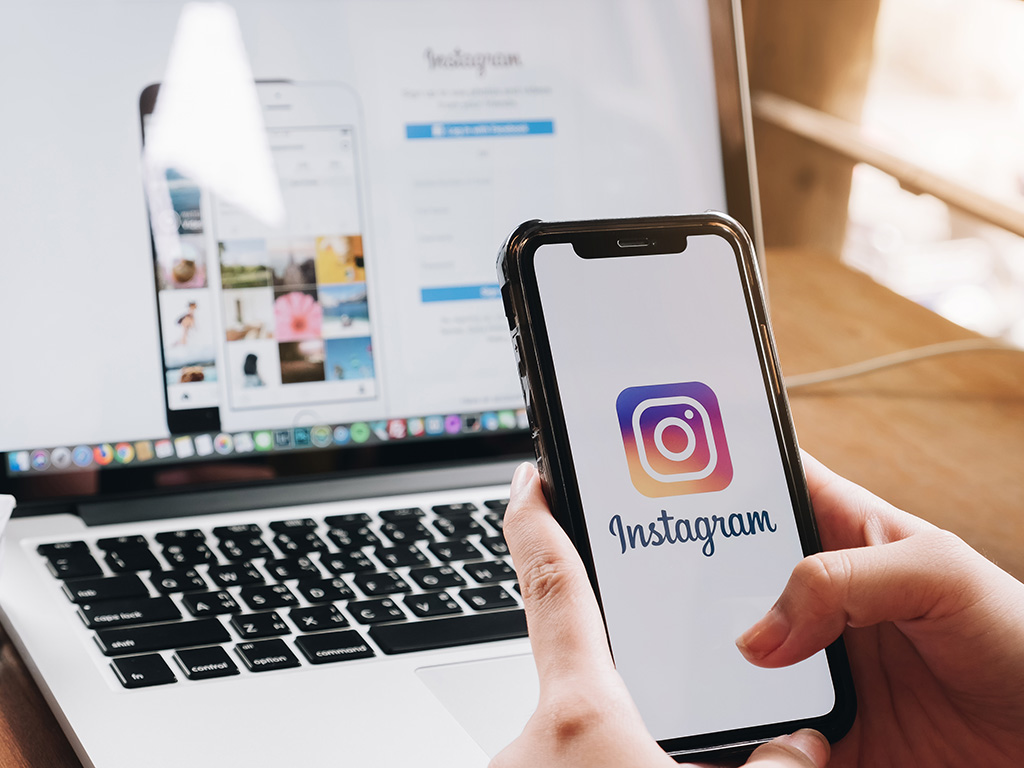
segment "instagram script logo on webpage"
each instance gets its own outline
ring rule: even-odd
[[[707,385],[698,381],[626,388],[617,396],[616,407],[630,476],[633,484],[641,494],[654,498],[717,491],[726,488],[732,480],[733,471],[717,397]]]

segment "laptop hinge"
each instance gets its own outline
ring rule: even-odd
[[[520,461],[530,458],[525,456],[515,460],[427,468],[403,472],[370,471],[360,475],[341,479],[288,483],[209,491],[189,492],[84,503],[79,505],[78,512],[83,521],[90,526],[200,515],[304,504],[348,500],[377,496],[507,484]]]

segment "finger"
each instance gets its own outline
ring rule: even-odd
[[[789,735],[783,736],[759,747],[753,752],[745,765],[763,768],[823,768],[827,765],[830,755],[830,746],[825,737],[816,731],[805,729]]]
[[[956,536],[937,529],[902,540],[881,546],[820,553],[805,558],[795,568],[780,598],[767,614],[737,640],[737,647],[750,662],[763,667],[788,666],[812,655],[838,638],[846,626],[861,627],[888,621],[907,621],[950,611],[949,601],[966,599],[963,589],[950,590],[949,585],[961,582],[958,575],[970,571],[972,552]]]
[[[580,676],[584,679],[596,672],[612,670],[612,664],[603,623],[594,593],[576,549],[550,513],[536,469],[530,464],[523,464],[517,469],[510,491],[510,500],[505,514],[503,530],[516,570],[526,611],[529,633],[542,688],[548,683],[562,676]]]
[[[836,474],[805,452],[802,452],[802,462],[809,492],[823,547],[827,550],[848,548],[889,543],[909,536],[916,532],[931,528],[929,524],[897,508],[858,485]]]

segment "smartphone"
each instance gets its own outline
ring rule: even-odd
[[[527,222],[510,236],[498,257],[499,279],[533,433],[538,466],[551,509],[579,550],[600,603],[614,660],[652,736],[677,759],[745,752],[772,738],[807,726],[836,741],[851,728],[857,705],[843,641],[788,669],[766,670],[749,664],[734,646],[735,638],[762,616],[782,591],[795,564],[820,547],[750,238],[736,221],[720,213],[688,216],[559,223]]]
[[[375,343],[378,321],[374,290],[376,273],[366,226],[365,177],[361,160],[361,117],[355,92],[345,84],[262,81],[255,84],[271,159],[280,186],[285,217],[281,225],[268,225],[209,184],[198,184],[173,170],[168,171],[168,186],[178,228],[177,243],[162,251],[154,246],[168,422],[171,432],[221,428],[232,431],[263,428],[269,424],[322,423],[350,419],[354,408],[378,408],[382,397],[381,368]],[[145,89],[141,102],[144,133],[156,103],[158,85]]]

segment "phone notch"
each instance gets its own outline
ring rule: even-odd
[[[683,252],[687,245],[687,236],[682,232],[666,228],[658,232],[626,231],[605,231],[578,233],[572,238],[571,243],[576,254],[584,259],[645,255],[676,254]]]

